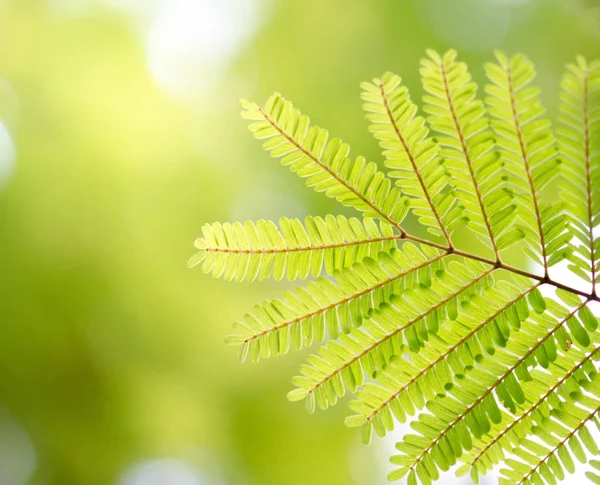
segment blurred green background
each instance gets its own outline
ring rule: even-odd
[[[345,404],[309,417],[301,405],[287,403],[285,395],[302,356],[238,365],[236,351],[222,343],[233,322],[260,299],[277,297],[286,283],[240,284],[217,281],[185,266],[202,223],[341,212],[335,204],[304,188],[303,183],[263,153],[238,116],[237,98],[244,97],[261,102],[273,91],[280,91],[317,122],[373,160],[380,160],[376,143],[368,136],[359,98],[359,82],[392,70],[401,74],[417,99],[421,94],[417,65],[426,48],[457,48],[479,80],[494,48],[527,53],[536,63],[548,110],[555,108],[559,78],[564,64],[579,53],[592,58],[600,56],[600,3],[586,0],[0,0],[0,449],[0,485],[92,485],[374,485],[383,484],[393,443],[388,439],[363,448],[356,431],[344,429]]]

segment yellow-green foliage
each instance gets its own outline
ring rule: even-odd
[[[305,180],[307,185],[362,213],[362,219],[329,216],[269,222],[206,225],[190,263],[217,277],[239,280],[320,277],[277,300],[262,303],[235,325],[235,333],[228,340],[254,361],[327,340],[294,377],[290,400],[305,400],[308,410],[329,407],[348,392],[354,395],[346,425],[362,427],[364,440],[369,443],[373,431],[381,437],[409,418],[414,432],[398,443],[391,480],[408,476],[408,484],[430,483],[459,462],[457,474],[469,473],[475,481],[503,462],[501,484],[554,483],[575,469],[574,458],[584,463],[599,450],[587,427],[593,421],[600,427],[600,377],[596,364],[600,349],[598,320],[589,307],[600,302],[596,287],[600,281],[600,238],[592,230],[600,225],[600,62],[588,63],[580,58],[568,68],[561,84],[560,115],[554,128],[544,115],[533,64],[520,54],[510,58],[500,53],[485,69],[489,80],[482,100],[465,64],[457,60],[454,50],[441,55],[431,51],[422,62],[423,116],[419,113],[400,77],[389,73],[362,85],[369,128],[382,147],[386,172],[362,157],[351,158],[349,146],[313,124],[278,93],[272,96],[263,107],[243,101],[243,116],[266,150]],[[550,268],[562,261],[587,285],[587,290],[575,289],[552,277]],[[505,250],[519,246],[541,268],[539,272],[506,264]],[[458,229],[471,232],[488,248],[481,254],[460,248],[455,241]],[[432,236],[422,238],[406,230],[405,218],[411,212]],[[598,484],[600,463],[592,460],[587,476]],[[543,297],[542,287],[553,289],[556,298]]]

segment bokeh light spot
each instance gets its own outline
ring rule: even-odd
[[[11,137],[5,125],[0,121],[0,189],[6,184],[13,172],[16,160],[16,151]]]
[[[23,485],[27,483],[36,465],[36,454],[32,443],[28,435],[24,429],[15,422],[5,409],[0,406],[0,484],[5,485]]]
[[[201,91],[214,85],[222,76],[227,65],[238,52],[244,42],[256,29],[258,22],[258,6],[256,0],[170,0],[161,4],[149,30],[147,44],[147,54],[151,73],[160,85],[173,95],[186,98],[198,96]]]
[[[143,462],[134,465],[125,472],[117,484],[122,485],[212,485],[216,482],[211,481],[202,475],[199,470],[189,463],[181,459],[169,458],[162,458]]]

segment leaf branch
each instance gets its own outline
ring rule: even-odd
[[[541,211],[540,211],[538,198],[534,184],[533,178],[523,132],[516,103],[512,72],[510,66],[506,66],[506,71],[509,95],[513,119],[518,140],[521,156],[523,160],[532,197],[542,253],[544,275],[548,278],[548,259],[544,233],[542,224]]]
[[[311,251],[315,251],[340,248],[373,243],[399,240],[405,238],[401,235],[393,235],[389,236],[384,236],[353,241],[346,241],[342,243],[336,243],[321,245],[312,245],[293,248],[254,249],[238,249],[230,248],[208,247],[203,248],[202,250],[208,252],[235,254],[274,254],[300,252]],[[202,238],[197,239],[202,240]]]
[[[494,384],[490,387],[447,426],[417,458],[409,468],[412,471],[417,465],[446,434],[455,426],[460,422],[478,405],[490,394],[520,365],[536,350],[582,308],[590,301],[586,300],[579,305],[565,317],[549,332],[521,357],[503,374],[498,378]]]
[[[424,181],[416,162],[415,158],[399,128],[395,118],[390,107],[388,97],[383,84],[380,80],[375,83],[380,90],[380,91],[389,120],[397,136],[405,151],[426,199],[447,242],[448,247],[452,249],[453,245],[451,239],[446,227],[443,223],[438,211],[433,202],[432,197]]]
[[[576,372],[587,362],[593,358],[600,350],[600,346],[598,346],[581,361],[578,363],[554,385],[534,404],[523,414],[497,435],[481,450],[478,453],[470,463],[473,467],[485,453],[496,443],[512,429],[524,419],[532,413],[554,392],[568,379]]]
[[[377,408],[372,411],[365,419],[370,420],[380,412],[402,393],[419,379],[447,357],[481,329],[491,322],[511,306],[539,287],[542,283],[538,283],[519,294],[519,295],[512,299],[478,325],[434,361],[424,368],[412,378],[396,392],[390,396]]]
[[[483,202],[483,198],[478,180],[475,174],[472,161],[462,128],[459,122],[447,77],[445,62],[441,61],[440,67],[445,94],[451,115],[462,149],[474,187],[480,209],[487,229],[496,259],[496,261],[501,262],[500,254],[497,245],[495,237],[492,231],[491,224]]]
[[[529,472],[529,473],[518,482],[517,485],[521,485],[527,481],[543,464],[543,463],[557,452],[561,448],[582,428],[591,420],[593,419],[598,412],[600,412],[600,405],[592,412],[574,429],[562,440],[533,468]]]
[[[417,271],[442,259],[447,255],[441,254],[427,261],[378,283],[364,290],[360,291],[314,311],[264,330],[244,339],[244,344],[288,326],[310,318],[333,309],[343,304],[361,297],[391,283],[399,279]]]
[[[550,279],[547,264],[545,266],[544,277],[511,266],[498,261],[473,254],[409,234],[394,220],[339,176],[324,163],[303,147],[285,132],[262,108],[257,108],[266,121],[302,153],[320,166],[345,187],[358,197],[376,213],[393,226],[401,233],[399,239],[405,239],[439,249],[447,254],[453,254],[494,266],[553,286],[579,295],[594,301],[600,301],[600,297],[594,293],[588,293]],[[528,162],[523,136],[514,99],[514,94],[511,80],[510,88],[514,119],[518,131],[521,150],[524,160]],[[541,223],[541,217],[530,168],[526,162],[529,184],[532,191],[541,241],[545,241]],[[547,257],[545,251],[545,244],[542,244],[545,263],[547,263]]]
[[[338,182],[355,195],[364,203],[369,206],[372,210],[398,230],[401,235],[406,234],[406,231],[402,228],[398,222],[394,220],[380,208],[378,207],[341,177],[337,174],[325,163],[309,151],[305,149],[302,145],[295,140],[274,120],[261,108],[259,106],[258,110],[267,122],[285,138],[290,143],[294,146],[307,157],[317,164],[327,172]]]
[[[443,299],[425,312],[407,322],[390,333],[384,336],[366,348],[360,353],[356,355],[314,385],[308,392],[310,394],[348,367],[373,350],[384,342],[410,327],[424,318],[438,310],[450,301],[492,273],[496,269],[492,267],[484,272],[476,278],[456,291],[451,295]]]
[[[583,84],[583,113],[584,135],[584,152],[586,175],[586,188],[587,204],[589,227],[589,235],[591,260],[592,284],[592,295],[596,296],[596,256],[593,232],[594,224],[594,217],[592,205],[592,190],[590,136],[589,105],[589,71],[586,67],[583,74],[584,75]]]

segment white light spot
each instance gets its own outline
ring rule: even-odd
[[[164,0],[106,0],[108,7],[112,8],[119,11],[124,14],[129,21],[133,31],[139,36],[142,43],[145,43],[148,28],[154,20]]]
[[[0,122],[0,189],[5,185],[12,174],[16,159],[16,152],[10,135],[4,124]]]
[[[16,423],[12,419],[8,414],[5,409],[0,407],[0,484],[5,485],[25,485],[28,481],[34,470],[36,465],[36,454],[32,443],[27,433]]]
[[[117,484],[122,485],[212,485],[218,483],[204,477],[199,470],[187,462],[181,459],[163,458],[139,463],[134,465],[125,472]]]
[[[160,85],[173,95],[186,98],[198,96],[201,91],[216,84],[223,74],[228,64],[238,52],[246,39],[255,31],[258,23],[258,6],[256,0],[171,0],[162,2],[148,33],[147,54],[151,73]]]

